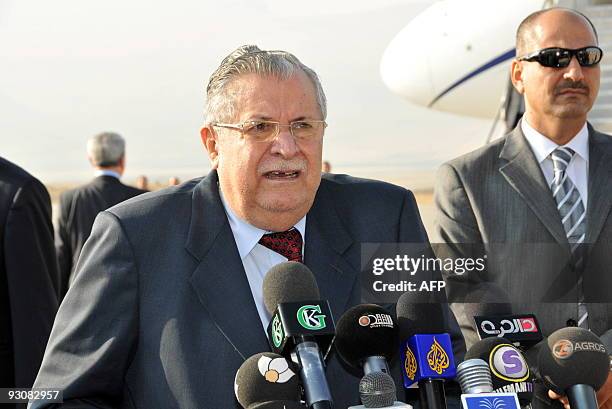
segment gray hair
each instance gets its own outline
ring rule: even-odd
[[[121,135],[111,132],[105,132],[94,136],[87,141],[87,152],[91,161],[94,166],[104,167],[117,166],[124,155],[125,151],[125,140]]]
[[[232,98],[227,93],[227,86],[237,77],[244,74],[256,74],[264,76],[272,76],[284,80],[291,78],[298,71],[304,72],[314,85],[317,100],[323,119],[327,116],[326,98],[318,76],[313,70],[305,65],[293,55],[284,51],[264,51],[253,45],[245,45],[235,50],[222,60],[220,65],[211,76],[206,90],[207,96],[205,114],[207,123],[226,120],[235,116]]]

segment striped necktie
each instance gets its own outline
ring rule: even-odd
[[[551,158],[553,162],[554,176],[551,187],[568,241],[571,247],[573,264],[574,267],[579,274],[578,283],[579,302],[578,303],[578,326],[584,328],[588,328],[588,312],[584,301],[582,268],[584,263],[584,243],[586,232],[586,212],[583,201],[577,188],[567,175],[566,170],[575,152],[571,148],[565,147],[559,147],[551,153]]]

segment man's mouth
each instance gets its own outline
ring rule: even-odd
[[[561,91],[560,90],[560,94],[577,94],[586,95],[589,93],[584,89],[580,89],[573,88],[569,89],[565,89]]]
[[[298,171],[273,171],[265,172],[263,175],[265,178],[273,180],[287,180],[299,178],[301,171],[297,170]]]

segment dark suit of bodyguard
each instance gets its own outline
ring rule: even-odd
[[[515,314],[535,313],[544,337],[562,327],[578,325],[600,335],[612,327],[612,286],[610,241],[612,237],[612,138],[597,131],[585,121],[599,90],[601,52],[594,27],[587,18],[574,10],[553,8],[533,13],[522,22],[517,33],[517,58],[512,61],[511,79],[516,90],[525,96],[525,113],[519,125],[504,138],[443,165],[439,171],[435,197],[436,211],[435,239],[447,244],[438,255],[459,258],[481,255],[486,250],[488,267],[485,271],[461,275],[449,272],[445,275],[448,295],[469,348],[477,340],[473,315],[493,315],[492,308],[484,303],[474,307],[481,296],[490,303],[503,302],[498,296],[501,289],[507,294]],[[536,385],[535,408],[551,407],[546,391]],[[599,392],[600,403],[612,386],[612,377]]]
[[[234,396],[234,374],[245,359],[256,353],[269,350],[259,309],[263,300],[249,280],[261,279],[237,245],[241,230],[231,223],[238,219],[246,231],[283,231],[291,229],[305,219],[304,262],[315,274],[322,297],[329,300],[335,318],[360,301],[360,245],[364,242],[427,242],[413,195],[405,189],[385,183],[332,175],[320,176],[325,112],[325,99],[315,73],[290,54],[282,52],[263,52],[252,46],[243,46],[227,57],[213,75],[208,88],[207,125],[201,133],[214,169],[207,177],[133,199],[99,214],[77,265],[76,277],[61,307],[36,385],[60,387],[64,390],[65,407],[176,408],[239,408]],[[338,409],[358,402],[358,379],[343,371],[336,357],[332,357],[327,374]]]
[[[51,223],[51,203],[46,189],[37,179],[16,165],[0,157],[0,387],[31,387],[38,371],[57,309],[59,284],[56,261],[53,245],[53,227]]]
[[[64,192],[60,197],[58,224],[56,235],[56,250],[62,281],[61,296],[63,297],[67,290],[75,267],[84,243],[90,235],[94,220],[98,213],[145,191],[123,184],[119,179],[125,167],[125,143],[121,135],[106,132],[96,135],[88,141],[88,154],[90,162],[96,169],[98,174],[91,182],[83,186]]]

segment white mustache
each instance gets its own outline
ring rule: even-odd
[[[298,162],[294,163],[288,162],[289,163],[268,164],[264,165],[259,171],[262,175],[269,172],[295,172],[297,171],[302,172],[306,170],[306,164],[303,162]]]

